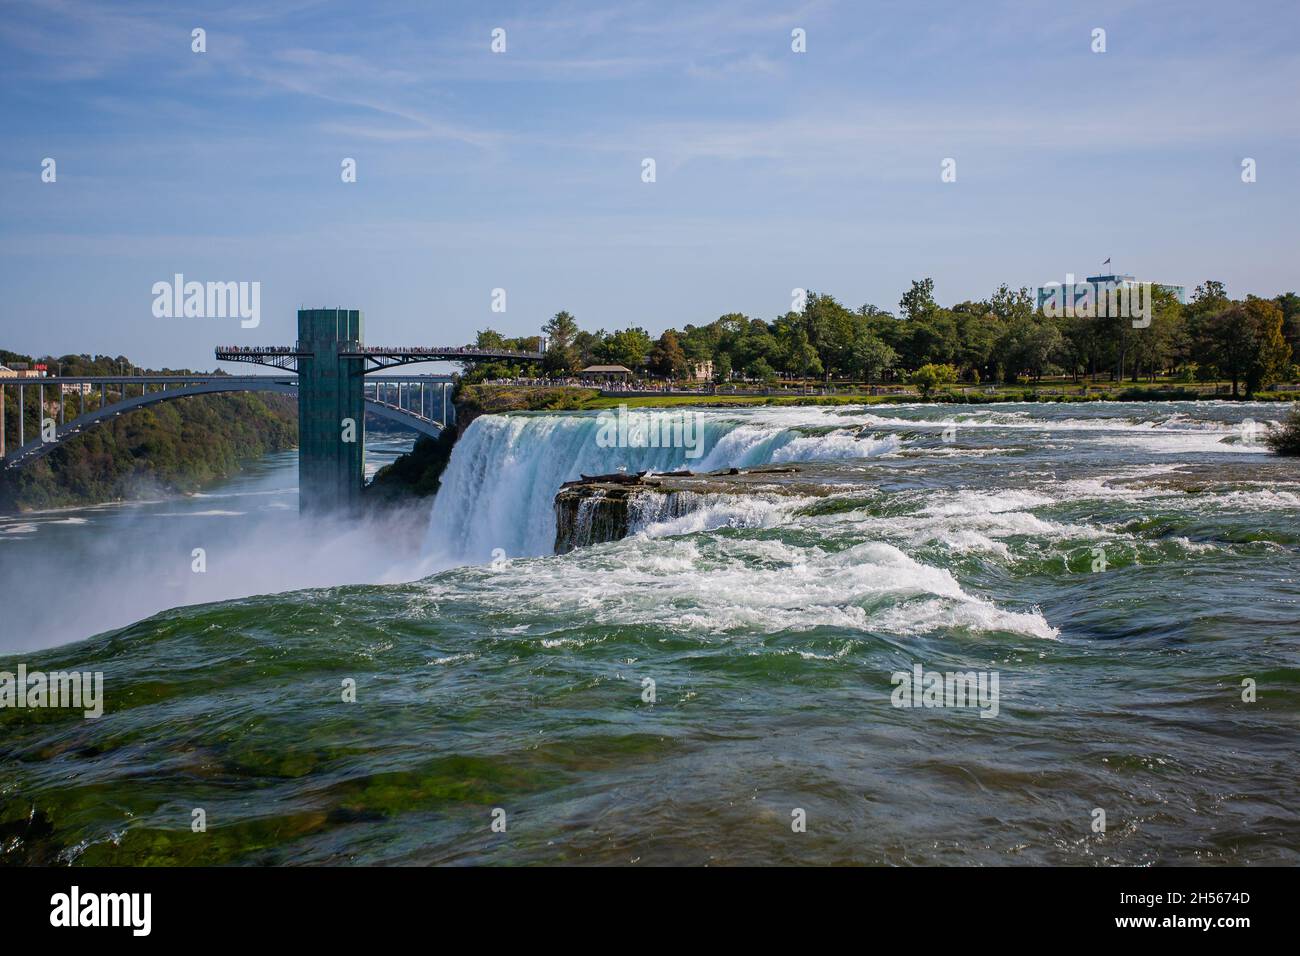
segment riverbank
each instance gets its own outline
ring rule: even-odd
[[[457,395],[458,425],[461,433],[478,414],[530,411],[595,410],[624,406],[649,408],[690,406],[699,408],[785,406],[860,406],[916,404],[1094,403],[1107,401],[1136,402],[1217,401],[1300,402],[1300,390],[1261,392],[1249,399],[1216,393],[1203,387],[1160,384],[1149,386],[1127,384],[1120,386],[1074,385],[949,389],[926,397],[914,392],[803,394],[793,390],[773,393],[623,392],[571,386],[479,385],[464,386]]]

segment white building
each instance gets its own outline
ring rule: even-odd
[[[711,358],[693,363],[689,366],[687,380],[695,382],[712,382],[714,375],[714,364]]]

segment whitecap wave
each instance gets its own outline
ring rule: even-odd
[[[488,604],[493,612],[528,619],[544,627],[547,620],[614,626],[655,626],[686,634],[724,636],[729,634],[799,632],[827,626],[892,635],[948,633],[1005,632],[1051,640],[1060,634],[1038,611],[1009,611],[964,590],[951,572],[919,562],[891,544],[868,541],[840,551],[795,546],[779,540],[730,540],[723,543],[697,538],[658,540],[641,538],[584,549],[559,558],[515,562],[496,572],[498,585],[486,592],[477,588],[463,596]],[[426,585],[439,600],[456,598],[464,578],[458,571],[431,579]]]

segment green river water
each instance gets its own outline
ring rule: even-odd
[[[703,410],[704,451],[599,447],[593,413],[482,417],[459,442],[439,496],[381,520],[303,527],[296,515],[296,458],[276,455],[200,497],[0,517],[0,669],[102,671],[105,713],[95,720],[69,709],[0,709],[0,862],[88,864],[775,863],[806,864],[1171,864],[1300,863],[1300,469],[1254,442],[1250,424],[1278,418],[1276,406],[1220,403],[1084,404]],[[585,472],[716,467],[791,464],[817,492],[703,496],[684,512],[640,508],[633,537],[554,556],[551,502],[559,483]],[[997,673],[997,716],[973,707],[898,708],[891,674],[924,671]],[[206,571],[193,571],[193,549],[204,548]]]

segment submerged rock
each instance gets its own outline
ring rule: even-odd
[[[800,470],[795,467],[771,466],[745,470],[735,468],[699,474],[688,471],[657,474],[648,473],[583,476],[577,480],[564,483],[554,499],[556,526],[555,553],[567,553],[575,548],[622,539],[632,533],[639,522],[649,518],[662,521],[687,514],[719,495],[773,494],[806,495],[824,495],[829,491],[824,486],[801,483],[795,477]]]

